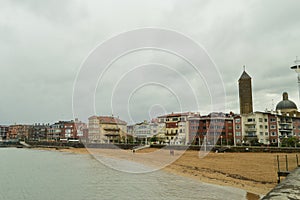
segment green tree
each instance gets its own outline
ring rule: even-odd
[[[299,139],[296,137],[290,137],[288,138],[284,138],[282,141],[282,146],[285,147],[296,147],[299,143]]]

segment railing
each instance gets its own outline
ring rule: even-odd
[[[290,174],[289,167],[289,162],[288,157],[286,154],[284,157],[285,167],[284,165],[285,170],[282,171],[280,167],[280,157],[281,156],[277,155],[277,165],[278,169],[277,174],[278,176],[277,181],[279,184],[281,180],[280,177],[285,177]],[[299,162],[298,154],[295,155],[295,161],[294,159],[295,164],[294,167],[296,164],[296,168],[299,167],[300,167]],[[290,161],[291,163],[291,160]]]
[[[257,130],[257,128],[246,128],[245,131],[248,132],[256,132]]]

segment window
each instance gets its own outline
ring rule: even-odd
[[[240,123],[240,118],[238,118],[236,119],[235,120],[236,123]]]
[[[268,136],[268,132],[265,132],[265,136]]]
[[[268,122],[267,118],[265,118],[264,121],[267,122]]]
[[[265,125],[265,129],[268,129],[268,127],[269,126]]]
[[[263,139],[260,139],[260,143],[263,143]]]
[[[272,132],[271,134],[272,136],[276,136],[276,132]]]
[[[272,122],[276,122],[276,118],[271,118],[270,121]]]
[[[263,132],[260,132],[260,135],[263,136]]]
[[[261,118],[259,118],[259,122],[263,122],[263,119]]]
[[[241,132],[236,132],[236,136],[241,136]]]
[[[276,129],[276,125],[271,125],[271,129]]]
[[[240,129],[240,125],[237,124],[236,127],[236,129]]]
[[[272,139],[272,143],[276,143],[278,141],[276,139]]]
[[[262,129],[263,127],[263,125],[258,126]]]

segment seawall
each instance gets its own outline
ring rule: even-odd
[[[262,200],[296,200],[300,199],[300,166],[293,171],[280,183],[265,196]]]

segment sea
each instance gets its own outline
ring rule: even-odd
[[[163,171],[159,171],[137,174],[119,171],[108,167],[100,162],[91,155],[86,155],[63,152],[20,148],[0,148],[0,200],[107,200],[116,200],[120,199],[129,200],[140,200],[138,199],[153,200],[199,199],[216,200],[220,199],[237,200],[246,199],[246,192],[237,188],[220,186],[200,182],[192,179],[171,174]]]

